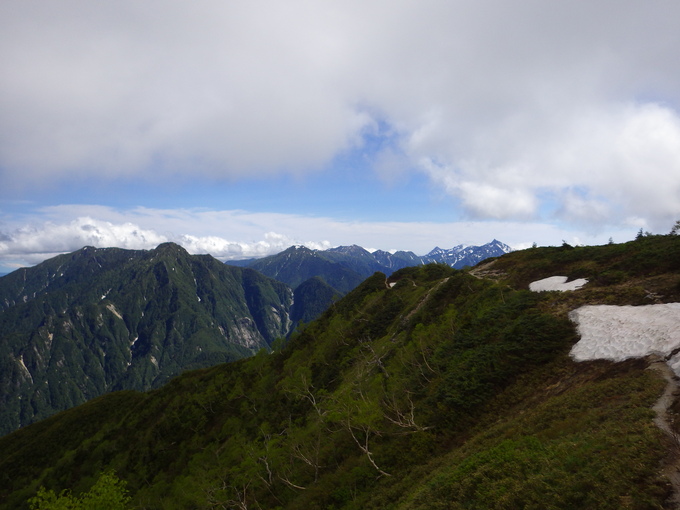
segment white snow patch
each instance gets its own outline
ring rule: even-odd
[[[586,279],[577,279],[567,283],[567,276],[553,276],[530,283],[529,288],[532,292],[555,291],[572,291],[582,287],[589,281]]]
[[[600,359],[619,361],[634,357],[643,357],[654,353],[668,358],[680,345],[680,303],[637,306],[588,305],[577,309],[569,313],[569,318],[576,323],[581,339],[573,347],[570,354],[577,361]],[[680,356],[676,352],[667,362],[676,374],[680,376]]]

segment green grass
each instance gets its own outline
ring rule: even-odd
[[[548,509],[580,508],[584,509],[657,508],[670,489],[659,476],[658,463],[664,452],[661,433],[652,422],[653,414],[649,408],[658,397],[664,384],[655,374],[633,368],[612,375],[605,365],[601,365],[597,379],[569,388],[564,393],[547,398],[539,405],[525,409],[514,418],[506,414],[503,420],[474,436],[461,447],[452,451],[423,485],[402,502],[400,508],[502,509],[523,508]]]

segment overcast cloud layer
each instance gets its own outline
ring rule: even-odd
[[[335,157],[361,148],[369,138],[382,140],[374,157],[376,170],[388,180],[391,173],[421,172],[448,195],[463,219],[559,224],[593,230],[602,225],[666,231],[680,215],[680,29],[680,2],[659,0],[583,2],[528,0],[317,2],[132,1],[21,1],[0,3],[0,187],[26,197],[32,188],[76,178],[103,180],[211,179],[235,181],[284,173],[299,174],[328,171]],[[112,227],[111,235],[120,241],[130,236]]]

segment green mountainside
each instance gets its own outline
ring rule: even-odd
[[[293,246],[278,254],[259,259],[237,262],[288,285],[294,289],[294,305],[291,316],[294,327],[301,323],[305,323],[317,318],[335,301],[356,287],[369,275],[381,268],[375,261],[370,269],[365,268],[362,261],[359,268],[354,264],[349,268],[346,262],[355,258],[332,253],[332,250],[319,251],[300,246]],[[357,270],[364,269],[363,273]]]
[[[289,333],[292,292],[286,285],[268,278],[251,269],[226,266],[210,256],[192,256],[176,244],[166,243],[151,251],[84,248],[74,253],[55,257],[34,267],[18,270],[0,279],[0,435],[112,390],[131,389],[142,391],[158,387],[184,370],[204,367],[249,356]]]
[[[489,260],[468,271],[437,264],[400,269],[388,278],[377,272],[272,353],[262,351],[250,358],[182,374],[160,388],[145,393],[129,391],[111,393],[0,438],[0,509],[24,508],[40,487],[56,491],[88,492],[102,472],[113,472],[127,484],[133,508],[390,509],[648,509],[671,508],[672,486],[663,474],[677,445],[655,425],[653,407],[667,383],[645,360],[573,362],[568,353],[579,337],[567,312],[584,304],[640,304],[680,301],[680,236],[648,236],[626,244],[588,247],[533,248]],[[577,291],[533,293],[526,288],[531,281],[556,275],[591,279]]]
[[[362,274],[354,268],[348,267],[329,257],[325,251],[314,250],[301,246],[293,246],[280,253],[252,261],[247,266],[270,277],[287,284],[294,289],[310,278],[321,277],[325,283],[344,295],[357,286],[368,276],[378,269],[373,269],[366,274]]]
[[[288,284],[294,288],[311,277],[319,277],[343,296],[372,274],[379,271],[389,276],[392,272],[402,268],[432,263],[441,263],[457,269],[474,265],[487,258],[498,256],[511,251],[510,247],[496,240],[481,246],[467,246],[461,245],[445,250],[437,247],[425,256],[418,256],[411,252],[399,251],[391,253],[380,250],[371,252],[357,245],[341,246],[324,250],[314,250],[301,246],[293,246],[277,254],[261,258],[226,262],[241,267],[251,267],[266,275]]]
[[[321,278],[316,276],[303,282],[294,289],[294,305],[291,311],[291,321],[296,325],[303,323],[308,323],[322,315],[331,304],[339,299],[341,295]]]
[[[378,256],[357,245],[350,246],[341,246],[322,251],[321,254],[325,257],[346,267],[350,268],[360,274],[369,276],[375,272],[380,271],[389,274],[393,270],[408,266],[420,265],[422,262],[412,259],[407,261],[394,257],[393,263],[398,260],[404,264],[390,268],[383,265],[380,255],[384,252],[378,252]]]
[[[395,271],[407,267],[418,266],[428,263],[441,263],[459,269],[467,265],[474,265],[481,260],[511,251],[510,247],[496,240],[484,245],[465,247],[461,245],[448,250],[436,248],[424,257],[420,257],[411,252],[399,251],[391,253],[380,250],[371,252],[357,245],[339,247],[323,250],[314,250],[301,246],[293,246],[277,254],[261,258],[227,262],[227,264],[255,269],[265,275],[287,284],[294,289],[295,299],[291,318],[294,326],[315,319],[335,301],[356,287],[366,278],[377,272],[382,272],[389,276]]]

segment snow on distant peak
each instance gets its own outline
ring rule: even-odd
[[[572,291],[580,288],[585,285],[588,281],[587,279],[577,279],[567,283],[567,276],[554,276],[536,281],[529,284],[529,289],[534,292],[553,291]]]
[[[581,307],[571,312],[569,318],[576,323],[581,338],[573,347],[570,354],[577,361],[601,359],[620,361],[630,358],[657,354],[667,358],[668,363],[677,375],[680,375],[680,354],[673,352],[680,348],[680,303],[632,306],[590,305]]]

